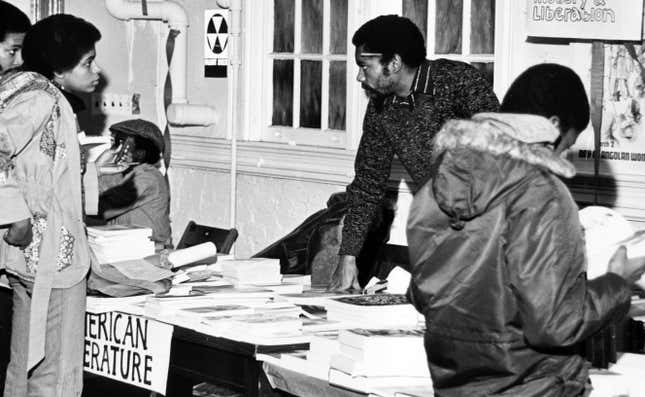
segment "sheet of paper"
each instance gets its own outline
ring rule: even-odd
[[[405,294],[407,290],[410,283],[411,274],[403,268],[396,266],[390,272],[387,277],[388,284],[387,291],[393,294]]]
[[[173,276],[173,272],[169,270],[158,267],[154,265],[146,259],[136,259],[134,260],[123,261],[111,263],[111,265],[123,274],[131,279],[152,281],[152,282],[161,280],[165,278],[169,278]]]
[[[171,252],[168,256],[168,261],[173,264],[173,268],[177,268],[187,264],[193,263],[204,259],[216,256],[217,252],[216,246],[211,242],[207,242],[183,249],[181,249]]]

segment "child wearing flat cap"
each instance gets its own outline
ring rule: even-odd
[[[161,132],[155,124],[141,119],[132,119],[113,124],[110,128],[114,142],[113,147],[105,151],[96,161],[99,171],[99,186],[98,217],[110,224],[146,227],[152,228],[152,238],[155,242],[157,250],[171,247],[171,232],[169,214],[169,187],[166,179],[159,169],[161,154],[164,150],[164,140]],[[109,164],[114,164],[113,173],[109,171]]]

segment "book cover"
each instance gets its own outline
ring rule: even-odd
[[[181,311],[189,314],[193,314],[203,316],[206,318],[215,318],[221,316],[231,315],[252,314],[254,311],[252,307],[242,305],[234,304],[225,304],[221,305],[214,305],[190,307],[187,307],[180,309]]]
[[[623,215],[612,209],[601,206],[589,206],[579,210],[579,219],[584,232],[587,264],[587,275],[590,280],[606,273],[609,262],[618,247],[622,245],[626,247],[628,258],[645,256],[645,230],[636,231]],[[645,276],[636,283],[640,288],[645,288]]]
[[[419,328],[411,329],[362,329],[348,329],[339,331],[339,342],[344,345],[351,346],[357,349],[379,351],[389,351],[399,349],[419,349],[424,352],[423,342],[424,330]]]
[[[407,296],[403,294],[373,294],[371,295],[360,295],[336,298],[333,300],[350,305],[363,306],[385,306],[394,305],[411,304]]]

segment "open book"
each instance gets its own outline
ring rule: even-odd
[[[627,257],[632,258],[645,256],[645,230],[635,230],[626,218],[616,211],[607,207],[597,206],[589,206],[579,211],[580,222],[584,230],[586,246],[586,252],[588,267],[587,272],[588,278],[592,279],[606,273],[609,261],[619,246],[624,245],[627,249]],[[645,276],[636,283],[640,288],[645,288]]]

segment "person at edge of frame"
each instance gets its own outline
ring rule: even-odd
[[[575,201],[562,179],[575,176],[575,167],[563,155],[589,123],[589,104],[582,81],[571,68],[555,64],[539,64],[529,68],[513,82],[503,100],[499,113],[479,113],[470,119],[448,121],[437,135],[433,155],[433,178],[425,183],[414,197],[408,218],[407,233],[412,272],[408,296],[426,321],[425,347],[436,396],[586,396],[590,392],[589,363],[572,347],[605,327],[622,320],[630,308],[632,286],[645,271],[645,258],[627,259],[625,246],[621,246],[609,261],[607,274],[587,280],[584,236]]]
[[[22,65],[22,58],[21,51],[24,38],[31,25],[29,18],[21,10],[9,3],[0,0],[0,76],[9,70]],[[9,354],[11,331],[12,301],[12,292],[6,279],[3,270],[0,270],[0,376],[0,395],[3,393],[6,371],[9,360]],[[0,233],[7,235],[8,239],[19,246],[28,245],[31,241],[31,223],[29,218],[19,220],[14,218],[13,214],[6,212],[7,208],[0,209]],[[0,202],[4,202],[3,198],[7,191],[0,186]],[[4,265],[0,263],[0,269],[4,269]]]
[[[82,389],[86,277],[91,258],[84,225],[81,191],[81,165],[76,118],[62,91],[93,92],[99,83],[100,69],[95,61],[95,44],[102,36],[93,24],[71,15],[57,14],[43,19],[34,24],[25,36],[22,49],[23,65],[4,74],[0,79],[0,173],[3,191],[13,191],[13,195],[4,197],[2,208],[12,213],[16,220],[30,219],[31,227],[16,235],[6,234],[0,245],[0,256],[4,258],[10,284],[13,290],[13,308],[10,363],[7,370],[4,397],[24,397],[28,395],[59,397],[80,396]],[[18,239],[31,233],[31,239]]]

